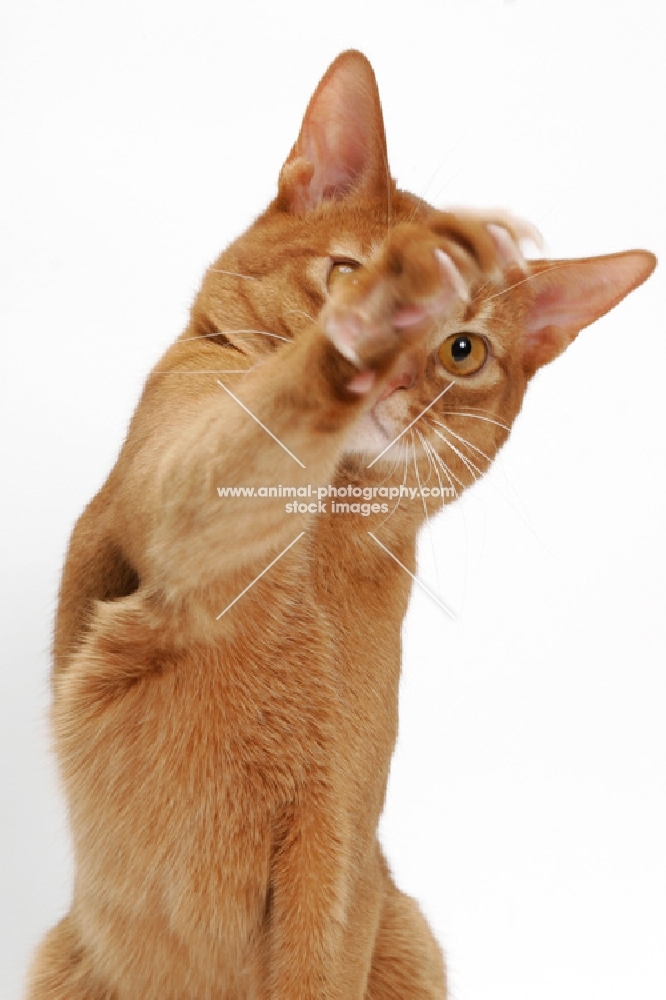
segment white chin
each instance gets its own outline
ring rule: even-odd
[[[392,437],[388,428],[384,429],[373,417],[372,412],[367,412],[355,426],[345,444],[345,453],[359,454],[371,461],[384,452],[379,462],[389,461],[393,462],[404,457],[404,443],[402,437],[397,443],[392,443]]]

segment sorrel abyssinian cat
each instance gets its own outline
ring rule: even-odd
[[[417,532],[424,520],[485,471],[508,435],[531,375],[652,273],[656,259],[643,250],[572,261],[524,261],[518,245],[530,229],[507,216],[441,212],[396,187],[389,173],[379,96],[371,67],[359,52],[346,52],[331,65],[308,106],[299,136],[280,174],[277,196],[262,216],[210,267],[192,310],[190,324],[150,376],[116,466],[75,527],[64,572],[56,626],[53,725],[74,840],[76,872],[72,909],[41,943],[30,973],[29,997],[34,1000],[429,1000],[446,995],[441,953],[415,902],[394,887],[376,835],[396,733],[401,623],[409,601]],[[326,501],[221,496],[229,487],[377,487],[372,504],[335,515]],[[427,484],[441,495],[380,503],[388,486]]]

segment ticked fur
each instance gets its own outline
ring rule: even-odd
[[[286,513],[283,498],[218,497],[217,488],[321,484],[359,487],[436,482],[457,494],[485,471],[506,438],[532,374],[650,274],[655,259],[643,250],[578,261],[524,261],[518,243],[530,230],[502,213],[440,212],[395,186],[388,169],[381,109],[372,69],[361,54],[348,51],[331,65],[307,108],[302,130],[281,172],[276,200],[207,272],[187,329],[150,375],[117,464],[75,527],[63,576],[55,639],[53,727],[74,842],[76,875],[72,909],[40,946],[30,975],[30,1000],[383,1000],[445,997],[442,955],[415,903],[395,888],[375,836],[396,735],[401,623],[408,604],[415,554],[417,529],[444,501],[392,504],[391,513]],[[440,347],[456,332],[482,337],[488,355],[477,373],[459,376],[442,365]],[[342,260],[352,265],[333,288],[332,271]]]

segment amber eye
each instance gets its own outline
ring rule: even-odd
[[[466,376],[478,372],[485,362],[488,352],[485,340],[476,333],[459,333],[450,336],[442,343],[439,349],[439,358],[445,369],[452,374]]]
[[[328,276],[327,282],[327,286],[330,292],[336,285],[339,281],[349,280],[349,276],[353,274],[360,266],[358,262],[351,260],[337,260],[332,263]]]

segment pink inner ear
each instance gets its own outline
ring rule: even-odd
[[[536,280],[539,285],[527,318],[526,329],[528,333],[544,327],[553,325],[563,329],[571,329],[573,335],[609,310],[635,286],[637,274],[636,261],[622,256],[573,261],[558,265],[554,263],[552,271],[546,269]]]
[[[536,294],[531,307],[528,312],[525,325],[525,330],[528,337],[532,334],[537,334],[546,327],[554,325],[561,328],[566,328],[576,325],[580,308],[585,303],[579,303],[573,296],[569,299],[567,285],[555,283],[550,287],[546,288]]]
[[[342,54],[331,66],[313,95],[305,115],[299,137],[281,175],[281,187],[291,210],[299,212],[314,208],[324,200],[341,196],[361,184],[381,184],[386,170],[386,153],[383,121],[375,79],[369,63],[359,52],[348,52]]]
[[[570,344],[580,330],[605,314],[648,277],[657,262],[654,256],[646,251],[632,251],[603,257],[564,261],[538,262],[537,270],[523,286],[530,297],[525,318],[524,358],[526,370],[531,372],[552,360]]]
[[[364,172],[368,164],[369,156],[366,115],[367,109],[358,99],[358,95],[349,95],[345,86],[346,82],[335,77],[321,94],[316,104],[305,120],[302,135],[303,146],[302,153],[315,167],[309,190],[310,200],[315,205],[324,199],[349,190]]]

